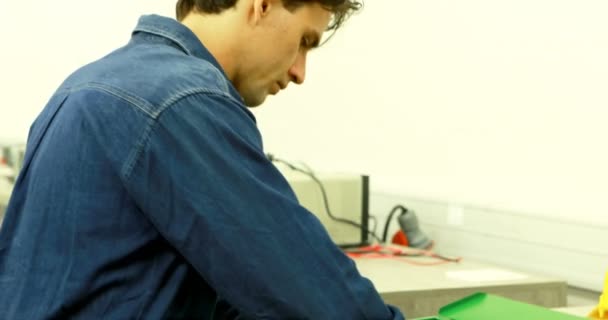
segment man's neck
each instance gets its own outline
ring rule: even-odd
[[[235,32],[235,23],[230,20],[234,18],[232,13],[228,11],[220,14],[207,14],[203,15],[196,13],[190,14],[184,18],[181,22],[192,31],[218,62],[229,79],[232,81],[236,72],[237,63],[239,60],[238,42],[240,41],[238,32]]]

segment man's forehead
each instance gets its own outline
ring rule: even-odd
[[[311,24],[314,24],[315,29],[319,28],[319,31],[323,31],[328,28],[329,23],[334,15],[332,11],[326,8],[321,6],[318,2],[305,3],[296,10],[304,11],[304,13]]]
[[[327,30],[334,15],[331,11],[328,10],[317,5],[310,10],[307,16],[309,22],[308,24],[310,30],[315,32],[320,38]]]

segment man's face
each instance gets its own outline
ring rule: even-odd
[[[232,81],[244,100],[245,105],[252,107],[262,104],[265,100],[268,94],[275,94],[286,88],[289,82],[303,83],[305,78],[306,58],[308,51],[317,46],[323,33],[329,24],[331,17],[331,13],[315,3],[305,4],[292,11],[285,9],[280,0],[275,1],[269,0],[268,5],[262,8],[257,22],[252,25],[243,44],[243,52],[237,73]]]

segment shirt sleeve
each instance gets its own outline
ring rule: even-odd
[[[298,203],[286,180],[264,154],[260,135],[253,117],[246,109],[230,98],[212,94],[198,94],[185,97],[166,109],[150,127],[140,152],[133,159],[125,176],[126,183],[136,202],[162,235],[176,248],[212,287],[245,318],[288,319],[403,319],[401,313],[395,308],[384,303],[370,281],[360,275],[354,263],[333,243],[317,218]]]

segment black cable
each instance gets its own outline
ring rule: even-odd
[[[374,216],[370,214],[368,217],[368,219],[373,221],[374,223],[373,228],[368,228],[371,229],[375,234],[377,230],[378,221],[377,223],[377,218]]]
[[[326,191],[323,184],[315,175],[312,171],[308,171],[300,168],[284,160],[278,158],[271,154],[267,154],[267,158],[271,161],[281,163],[293,170],[304,174],[310,177],[319,186],[322,196],[325,209],[327,214],[331,219],[335,221],[353,226],[358,228],[374,237],[378,241],[381,243],[382,241],[375,233],[362,225],[356,222],[347,219],[335,217],[331,212],[327,196]]]
[[[385,243],[386,241],[389,226],[393,216],[397,210],[401,210],[401,214],[405,214],[408,210],[407,208],[401,205],[395,205],[391,210],[389,214],[385,223],[385,225],[383,233],[382,242]]]

